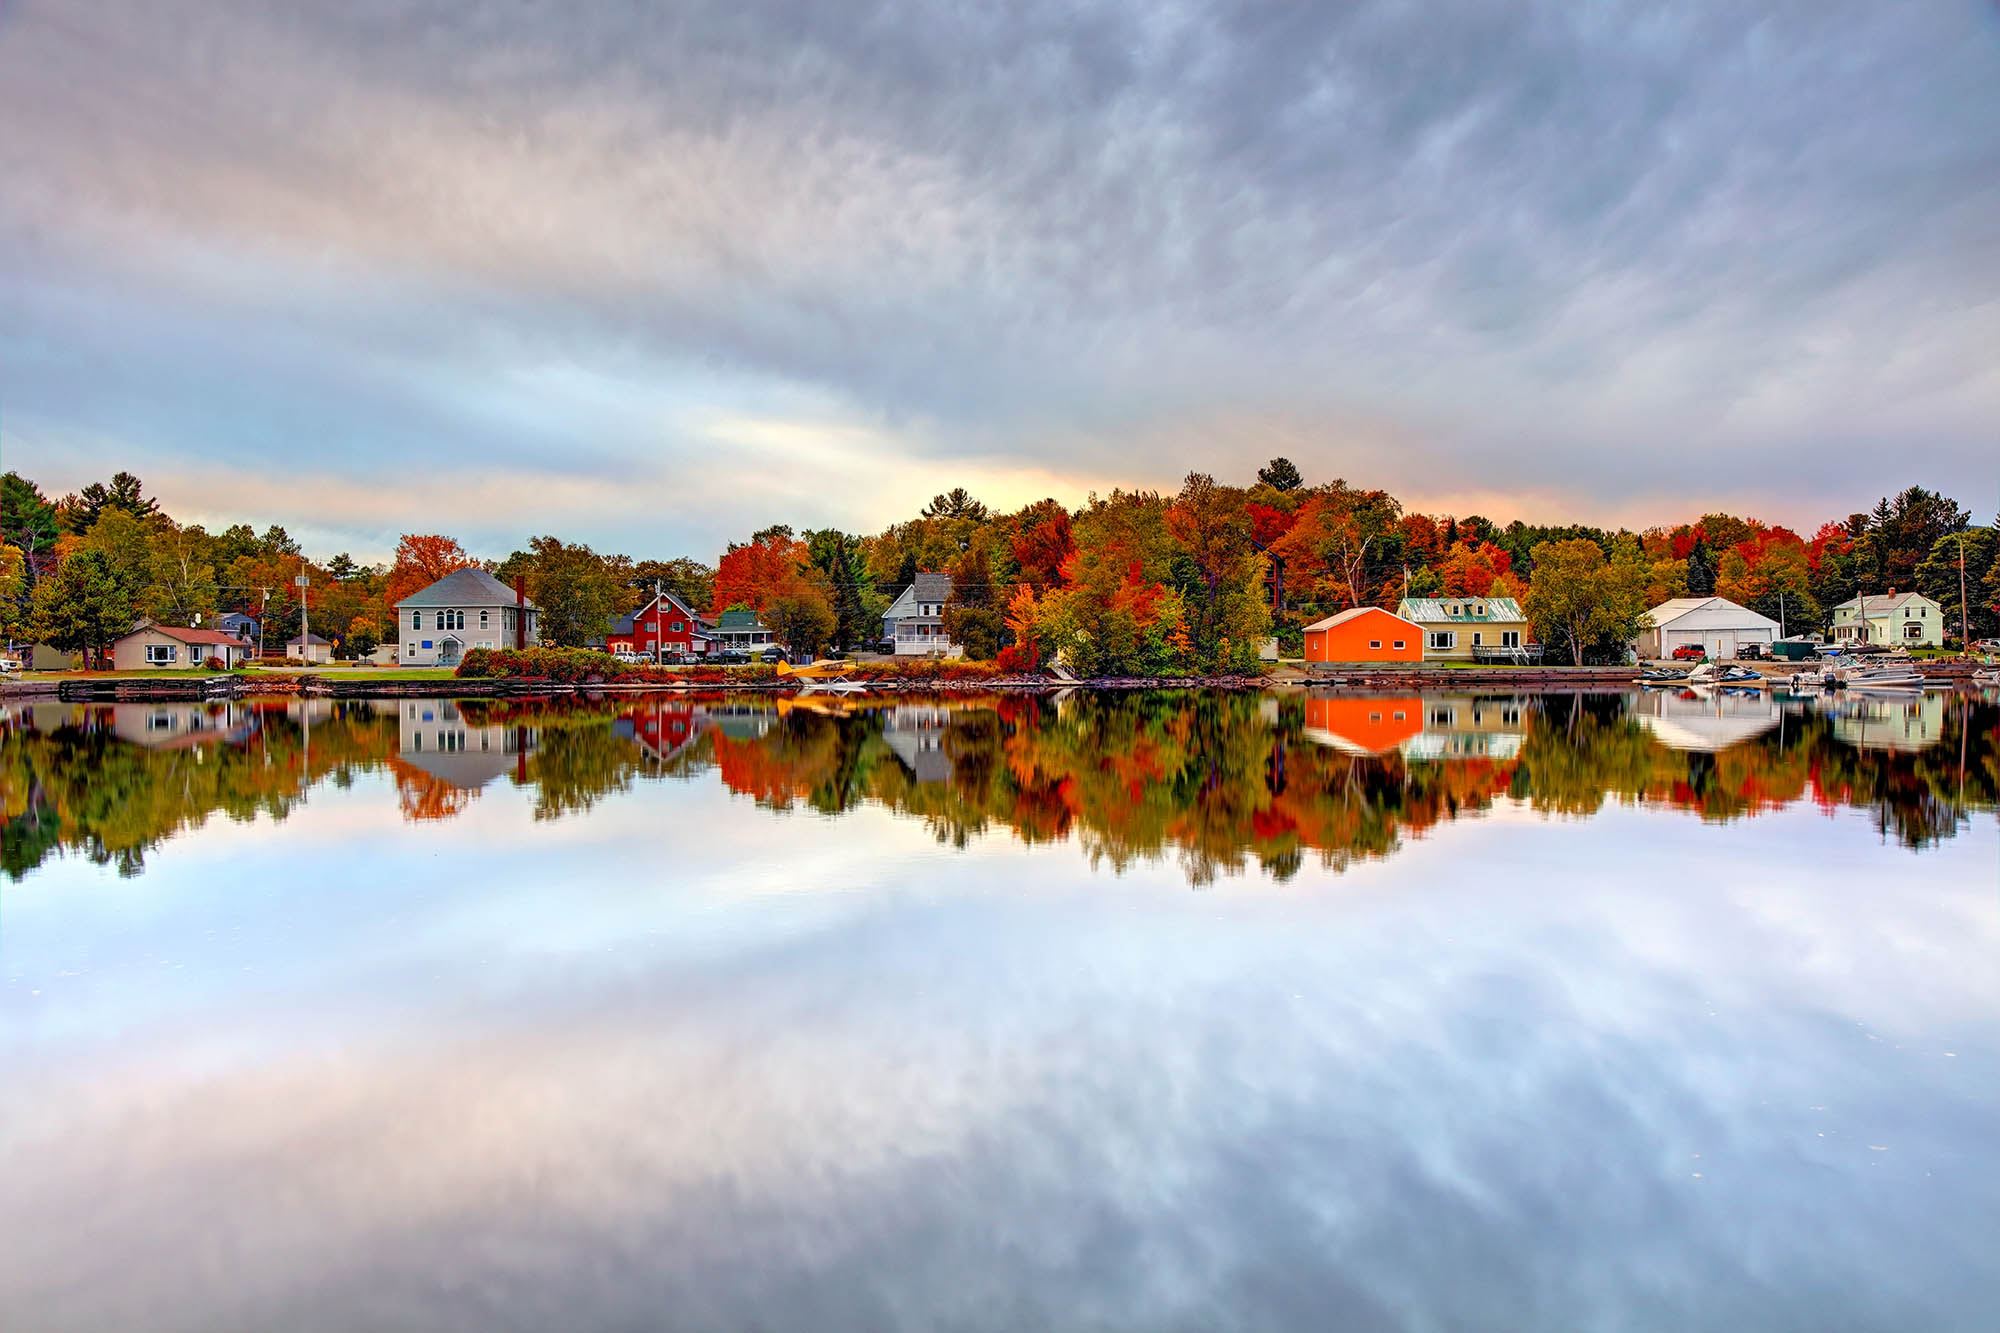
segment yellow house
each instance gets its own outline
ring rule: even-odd
[[[1499,661],[1539,661],[1542,649],[1533,643],[1525,615],[1515,598],[1461,596],[1432,598],[1404,598],[1397,613],[1424,629],[1424,660]]]

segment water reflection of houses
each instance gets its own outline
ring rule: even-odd
[[[1423,760],[1510,759],[1519,753],[1525,730],[1526,702],[1520,698],[1465,695],[1375,697],[1346,695],[1309,695],[1305,702],[1303,735],[1308,739],[1354,755],[1371,756],[1397,751],[1409,758]]]
[[[257,729],[257,714],[251,706],[237,702],[169,702],[154,704],[114,704],[111,710],[111,730],[120,740],[153,750],[197,748],[215,744],[232,745],[244,743]]]
[[[1351,754],[1365,756],[1382,754],[1396,749],[1422,731],[1423,699],[1416,697],[1381,697],[1309,694],[1304,703],[1304,738]]]
[[[681,699],[653,698],[639,704],[616,718],[612,725],[614,735],[636,744],[651,763],[661,763],[675,756],[699,736],[706,711]]]
[[[1760,736],[1780,726],[1783,711],[1773,699],[1762,693],[1721,690],[1649,691],[1630,698],[1629,708],[1634,720],[1666,746],[1676,750],[1714,753]]]
[[[402,701],[397,710],[399,760],[456,787],[477,789],[512,769],[521,777],[526,757],[539,747],[540,729],[521,723],[472,724],[455,702],[435,700]]]
[[[1450,695],[1423,698],[1422,731],[1400,747],[1407,758],[1428,760],[1473,759],[1511,760],[1519,754],[1525,734],[1527,701],[1517,696]]]
[[[883,712],[883,741],[919,783],[946,782],[952,778],[954,765],[943,747],[951,716],[950,710],[936,705],[900,704]]]
[[[1852,696],[1821,702],[1821,711],[1831,715],[1833,735],[1841,742],[1863,749],[1916,752],[1938,743],[1946,720],[1947,695],[1935,692],[1921,692],[1910,697]]]

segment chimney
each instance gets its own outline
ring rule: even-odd
[[[523,651],[526,646],[526,632],[527,616],[524,577],[517,574],[514,580],[514,589],[516,596],[515,648]]]

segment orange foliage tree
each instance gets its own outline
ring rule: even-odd
[[[782,589],[789,587],[808,560],[807,546],[783,529],[765,533],[750,543],[732,543],[718,565],[714,581],[713,612],[718,613],[739,605],[761,612]]]
[[[405,534],[399,542],[385,592],[387,602],[392,606],[411,594],[452,573],[478,564],[455,539],[441,535]]]

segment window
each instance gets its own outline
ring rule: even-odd
[[[1448,607],[1448,613],[1453,616],[1460,615],[1460,607],[1456,603]]]
[[[1475,647],[1482,646],[1482,632],[1474,631],[1472,637],[1472,645]]]
[[[159,665],[173,662],[177,656],[175,645],[146,645],[146,660],[149,665]]]
[[[148,731],[165,731],[173,729],[174,720],[171,714],[167,712],[157,711],[148,716]]]
[[[649,633],[657,633],[658,621],[647,621],[643,623],[643,629]]]
[[[479,613],[479,626],[482,630],[488,628],[489,622],[489,612],[483,608]]]
[[[422,611],[412,611],[412,617],[411,628],[415,630],[419,630],[423,627],[422,622]]]
[[[1483,617],[1486,613],[1486,608],[1483,604],[1476,608],[1475,614]]]
[[[1520,636],[1518,631],[1502,631],[1501,646],[1508,648],[1518,647],[1520,643]]]
[[[671,632],[680,633],[684,631],[685,626],[683,621],[677,620],[670,623]]]
[[[1394,640],[1393,645],[1394,649],[1399,650],[1404,650],[1406,645],[1406,640]]]
[[[1381,647],[1381,642],[1379,639],[1369,641],[1369,646],[1371,650],[1379,650]],[[1379,720],[1379,714],[1376,719]]]
[[[1456,634],[1452,631],[1433,631],[1428,634],[1427,645],[1430,649],[1445,650],[1455,648],[1456,640]]]

